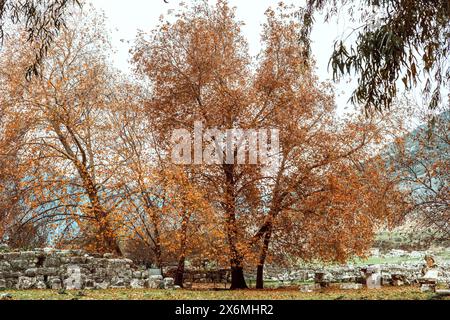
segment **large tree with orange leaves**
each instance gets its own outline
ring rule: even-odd
[[[107,123],[103,122],[102,115],[107,108],[113,88],[109,87],[112,78],[106,63],[105,50],[108,44],[102,32],[102,22],[100,17],[89,17],[80,12],[71,21],[71,29],[64,29],[40,67],[40,77],[26,81],[22,74],[33,57],[33,53],[22,34],[5,44],[1,59],[1,102],[5,110],[5,121],[10,124],[10,131],[17,131],[16,127],[26,126],[26,131],[17,147],[17,167],[20,172],[18,187],[21,191],[21,202],[25,211],[21,219],[21,225],[46,221],[49,228],[53,226],[55,235],[70,238],[71,232],[83,236],[81,241],[87,248],[95,250],[120,252],[115,233],[113,214],[118,201],[114,194],[105,190],[112,185],[107,185],[117,163],[109,161]]]
[[[354,254],[361,254],[369,247],[375,226],[394,214],[392,205],[402,198],[395,190],[396,184],[388,179],[384,166],[373,157],[377,145],[389,126],[387,122],[371,120],[353,119],[343,122],[337,120],[332,95],[328,87],[319,83],[313,73],[311,60],[306,62],[298,41],[301,29],[287,7],[280,5],[280,15],[269,9],[262,39],[265,46],[259,57],[258,70],[253,70],[246,43],[240,31],[240,25],[226,1],[219,1],[213,8],[204,1],[181,13],[174,23],[164,22],[147,37],[141,34],[134,51],[134,60],[138,72],[148,77],[152,85],[152,99],[147,101],[148,114],[154,119],[159,139],[167,140],[174,129],[193,129],[195,121],[201,121],[205,128],[216,128],[220,130],[274,128],[280,131],[280,152],[272,157],[270,166],[229,163],[210,165],[198,163],[192,169],[198,177],[197,181],[206,191],[210,200],[222,217],[222,229],[226,236],[228,248],[226,252],[232,272],[232,288],[245,288],[244,268],[257,263],[260,287],[263,267],[274,237],[277,245],[286,244],[280,252],[295,254],[305,259],[322,258],[326,260],[342,260]],[[384,199],[374,196],[379,193],[397,195]]]

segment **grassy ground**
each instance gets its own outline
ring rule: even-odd
[[[72,300],[76,299],[81,300],[270,300],[274,299],[285,300],[351,300],[355,299],[360,300],[422,300],[435,299],[436,295],[432,293],[422,293],[417,287],[392,287],[376,290],[347,290],[327,289],[320,292],[308,293],[302,293],[298,289],[254,290],[236,291],[174,290],[102,290],[84,291],[81,295],[76,291],[69,291],[65,294],[60,294],[56,291],[44,290],[8,291],[15,300]],[[450,296],[445,298],[450,300]]]

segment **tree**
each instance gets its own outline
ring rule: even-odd
[[[154,121],[158,141],[168,142],[174,129],[195,130],[197,120],[206,129],[215,128],[201,144],[205,151],[201,154],[191,150],[186,153],[195,163],[190,169],[195,180],[221,217],[221,227],[227,239],[227,255],[232,275],[231,289],[247,288],[243,269],[256,263],[261,279],[264,263],[274,236],[278,245],[293,238],[313,244],[301,250],[290,250],[289,243],[278,252],[293,254],[305,259],[320,258],[331,260],[343,259],[354,254],[361,254],[368,248],[374,227],[392,214],[391,202],[374,203],[373,208],[361,203],[372,195],[370,186],[384,194],[393,193],[391,201],[398,200],[395,184],[387,179],[382,166],[376,167],[372,152],[384,134],[380,128],[393,128],[385,123],[357,119],[347,123],[338,121],[334,116],[333,98],[328,87],[318,83],[298,41],[302,26],[293,21],[294,14],[282,5],[278,15],[269,9],[262,39],[265,46],[259,57],[258,70],[252,70],[246,44],[240,32],[240,26],[226,1],[218,1],[216,6],[211,7],[204,1],[181,13],[173,24],[164,22],[147,37],[142,33],[134,50],[134,61],[138,72],[150,81],[153,96],[145,102],[148,113]],[[271,156],[269,163],[249,164],[236,162],[238,150],[223,147],[220,132],[230,129],[260,129],[265,128],[280,129],[280,152]],[[210,162],[206,160],[208,145],[214,145],[217,158]],[[304,237],[299,231],[313,226],[316,232]],[[363,227],[365,233],[358,241],[354,241]],[[354,196],[358,192],[365,192],[361,200]],[[338,235],[344,231],[349,235],[341,239]],[[336,222],[339,228],[325,227]],[[231,155],[232,161],[220,161]],[[345,184],[336,178],[341,175]],[[289,230],[295,231],[290,239]],[[324,232],[317,231],[325,226]]]
[[[108,147],[108,128],[102,122],[103,113],[109,102],[111,76],[105,62],[104,50],[108,45],[102,33],[102,21],[97,17],[83,19],[80,11],[78,21],[74,19],[72,29],[64,29],[45,59],[39,67],[40,77],[26,81],[22,76],[22,72],[33,58],[32,52],[27,48],[25,35],[21,35],[7,44],[1,57],[1,80],[4,84],[1,88],[1,104],[5,106],[7,120],[19,119],[14,125],[20,125],[22,120],[27,124],[27,130],[18,149],[18,167],[21,172],[20,188],[22,193],[21,201],[26,209],[21,222],[23,226],[29,223],[46,222],[48,226],[53,226],[56,236],[70,238],[73,234],[81,236],[80,243],[90,250],[120,252],[116,236],[116,229],[113,217],[115,208],[120,200],[114,192],[108,192],[108,182],[118,164],[109,162]]]
[[[81,0],[40,0],[36,1],[32,0],[0,0],[0,40],[2,44],[5,36],[5,30],[8,20],[14,24],[23,26],[27,34],[27,42],[39,45],[35,49],[35,59],[31,61],[26,71],[27,79],[34,75],[38,75],[39,66],[50,48],[50,47],[66,22],[66,17],[70,12],[71,7],[74,5],[81,6]]]
[[[423,114],[421,118],[424,124],[394,142],[386,153],[389,161],[395,169],[395,173],[400,180],[403,188],[410,193],[411,211],[410,216],[419,228],[429,228],[435,232],[437,238],[447,239],[450,235],[449,214],[450,197],[449,186],[450,182],[449,169],[450,164],[449,153],[450,149],[449,130],[449,111],[438,110],[433,114]]]
[[[400,206],[393,206],[402,202],[401,192],[396,191],[396,180],[390,178],[380,159],[374,157],[389,130],[395,131],[396,123],[390,123],[385,119],[366,118],[353,116],[338,120],[330,89],[317,81],[312,72],[314,66],[311,61],[306,61],[301,47],[296,40],[301,36],[301,26],[292,20],[294,13],[288,15],[288,7],[280,6],[278,12],[267,10],[267,22],[264,26],[263,37],[265,48],[260,55],[262,61],[256,77],[255,87],[259,109],[254,123],[280,129],[280,152],[277,166],[269,177],[263,177],[260,181],[264,186],[264,206],[267,212],[260,220],[264,221],[250,243],[261,242],[257,270],[257,288],[263,288],[263,268],[273,240],[281,256],[299,257],[304,260],[343,261],[354,255],[361,255],[369,248],[375,227],[396,214],[401,215]]]
[[[425,96],[431,109],[436,108],[442,101],[442,96],[446,94],[444,88],[448,88],[450,79],[450,67],[447,60],[450,53],[449,37],[450,33],[450,3],[446,0],[419,0],[415,1],[403,0],[366,0],[359,3],[355,1],[341,0],[309,0],[301,16],[304,26],[301,41],[309,51],[309,36],[314,20],[314,12],[328,9],[326,19],[336,14],[342,9],[348,9],[348,15],[362,24],[351,32],[358,34],[355,44],[350,46],[342,40],[335,41],[334,51],[330,59],[334,79],[338,80],[345,75],[351,75],[355,73],[358,77],[358,86],[354,92],[351,99],[354,104],[362,104],[367,112],[389,109],[393,105],[394,99],[399,91],[398,82],[402,81],[405,89],[410,90],[424,83],[423,90]]]
[[[239,24],[234,21],[234,14],[224,1],[220,1],[214,9],[210,8],[206,2],[194,6],[193,10],[184,12],[175,24],[163,23],[148,42],[143,34],[135,50],[134,58],[137,68],[151,80],[154,87],[152,100],[148,101],[149,112],[158,125],[161,140],[170,141],[172,130],[177,128],[192,129],[196,120],[204,121],[205,127],[223,129],[245,127],[246,114],[249,110],[249,88],[244,85],[250,81],[249,64],[245,41],[240,34]],[[232,288],[246,287],[243,270],[244,253],[240,251],[243,230],[238,218],[246,209],[242,201],[250,194],[251,184],[247,189],[242,187],[251,176],[254,169],[250,166],[240,166],[232,164],[224,164],[215,166],[196,166],[194,175],[205,184],[209,198],[222,217],[223,230],[227,238],[229,263],[232,271]]]
[[[17,118],[7,120],[5,107],[2,104],[0,112],[0,239],[7,240],[13,235],[12,229],[14,224],[20,215],[20,207],[19,205],[20,193],[18,189],[18,185],[20,178],[20,173],[17,168],[18,156],[18,148],[27,129],[27,122],[20,123]]]
[[[122,238],[137,247],[131,248],[150,258],[148,261],[162,270],[170,264],[176,263],[175,283],[182,287],[186,259],[194,262],[205,257],[211,259],[216,256],[213,251],[218,251],[220,247],[220,233],[216,232],[216,220],[214,211],[207,202],[203,194],[193,182],[193,178],[187,167],[175,167],[163,154],[166,153],[164,140],[156,139],[153,128],[156,124],[146,114],[141,102],[147,96],[143,88],[125,80],[115,95],[115,101],[106,115],[113,135],[117,138],[113,149],[114,161],[126,164],[117,168],[114,179],[120,181],[117,185],[122,191],[120,193],[123,200],[120,207],[122,224],[124,225]]]

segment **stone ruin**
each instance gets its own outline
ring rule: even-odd
[[[78,290],[87,289],[119,289],[128,288],[175,289],[173,278],[163,278],[159,269],[147,269],[136,267],[130,259],[114,259],[111,254],[88,254],[81,250],[58,250],[49,248],[18,252],[7,252],[4,245],[0,249],[0,289],[17,289],[21,290],[28,289]]]
[[[110,289],[140,288],[159,289],[177,289],[169,269],[163,273],[170,276],[164,279],[160,269],[148,269],[135,265],[132,260],[121,258],[115,258],[110,254],[88,254],[81,250],[60,250],[49,248],[26,251],[9,251],[7,246],[0,244],[0,289],[50,289],[57,290]],[[308,292],[335,284],[344,290],[367,288],[374,289],[386,286],[419,285],[423,291],[435,291],[438,284],[450,285],[450,262],[441,262],[437,266],[432,258],[425,256],[426,264],[420,263],[410,263],[364,266],[356,266],[352,265],[325,267],[311,267],[292,269],[287,272],[280,268],[267,266],[265,270],[265,280],[277,281],[281,287],[286,286],[291,286],[299,282],[306,282],[310,284],[300,285],[300,290]],[[229,283],[230,276],[229,269],[211,271],[191,270],[186,270],[185,277],[185,287],[190,288],[193,283],[204,283],[225,284]],[[247,270],[246,274],[252,278],[251,270]]]
[[[415,263],[389,264],[362,266],[355,266],[349,265],[341,267],[340,266],[325,268],[307,268],[288,272],[271,278],[271,280],[279,281],[288,285],[295,281],[311,282],[312,283],[300,286],[300,290],[306,292],[310,292],[314,290],[330,286],[332,284],[338,285],[339,288],[344,290],[361,289],[365,287],[369,289],[378,289],[384,286],[394,286],[415,285],[420,287],[423,292],[429,291],[435,292],[438,284],[445,286],[450,286],[450,264],[442,262],[439,266],[435,265]]]

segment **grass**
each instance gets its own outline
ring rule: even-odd
[[[220,291],[206,290],[167,290],[129,289],[101,290],[83,291],[84,296],[80,296],[78,291],[69,291],[65,294],[60,294],[56,291],[52,290],[36,290],[8,291],[15,300],[427,300],[436,298],[436,295],[432,293],[422,293],[418,287],[387,287],[377,290],[349,290],[325,289],[319,292],[309,293],[302,293],[297,288],[256,290],[228,291],[224,290]],[[444,299],[450,299],[449,296]]]

